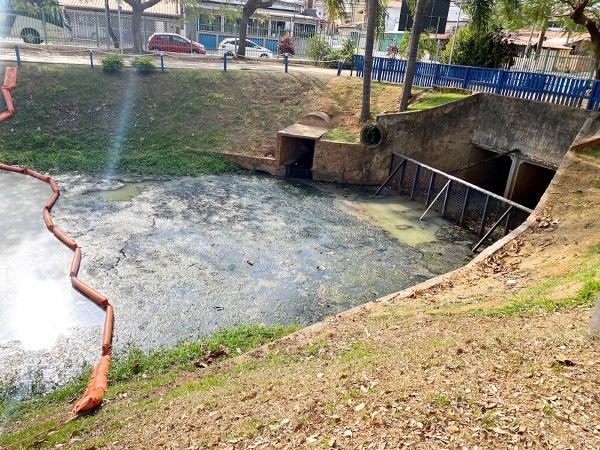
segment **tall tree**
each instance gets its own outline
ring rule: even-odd
[[[406,111],[411,93],[418,51],[419,39],[423,23],[424,10],[428,0],[417,0],[415,8],[412,28],[411,33],[411,39],[408,56],[404,83],[402,95],[399,107],[400,112]]]
[[[132,9],[132,32],[134,48],[133,47],[134,53],[139,54],[141,53],[143,48],[141,27],[142,15],[144,11],[159,3],[162,0],[149,0],[145,1],[139,0],[124,0]]]
[[[242,13],[240,21],[239,38],[239,42],[236,54],[239,56],[244,57],[246,52],[246,45],[247,29],[249,21],[251,17],[255,12],[259,8],[267,8],[273,5],[275,0],[247,0],[242,9]]]
[[[359,121],[364,123],[370,119],[370,99],[372,75],[373,57],[373,50],[375,39],[375,35],[376,23],[378,15],[378,0],[369,0],[367,3],[367,22],[365,48],[363,78],[362,103]]]

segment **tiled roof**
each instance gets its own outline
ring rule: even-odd
[[[145,11],[144,14],[149,14],[165,16],[179,16],[179,2],[176,0],[162,0],[157,4]],[[83,10],[99,10],[104,11],[105,0],[61,0],[60,4],[67,8]],[[131,13],[132,9],[128,4],[123,1],[118,3],[117,0],[108,0],[110,10],[116,12],[120,3],[123,12]]]

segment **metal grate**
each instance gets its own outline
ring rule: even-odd
[[[401,194],[409,195],[412,200],[425,204],[427,208],[421,219],[431,210],[478,234],[482,238],[473,248],[474,252],[488,239],[497,240],[523,223],[532,212],[532,210],[460,179],[394,152],[390,164],[390,175],[376,193],[378,195],[385,186],[392,186]]]

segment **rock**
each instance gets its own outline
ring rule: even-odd
[[[589,324],[589,331],[592,336],[596,337],[600,337],[600,294],[599,296],[590,321]]]

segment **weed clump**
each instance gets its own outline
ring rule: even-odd
[[[101,60],[102,68],[103,71],[109,73],[116,73],[120,71],[124,66],[124,61],[122,56],[118,54],[114,54],[106,57]]]
[[[157,68],[149,57],[143,57],[134,57],[131,63],[135,70],[139,73],[144,74],[148,74],[156,72]]]

